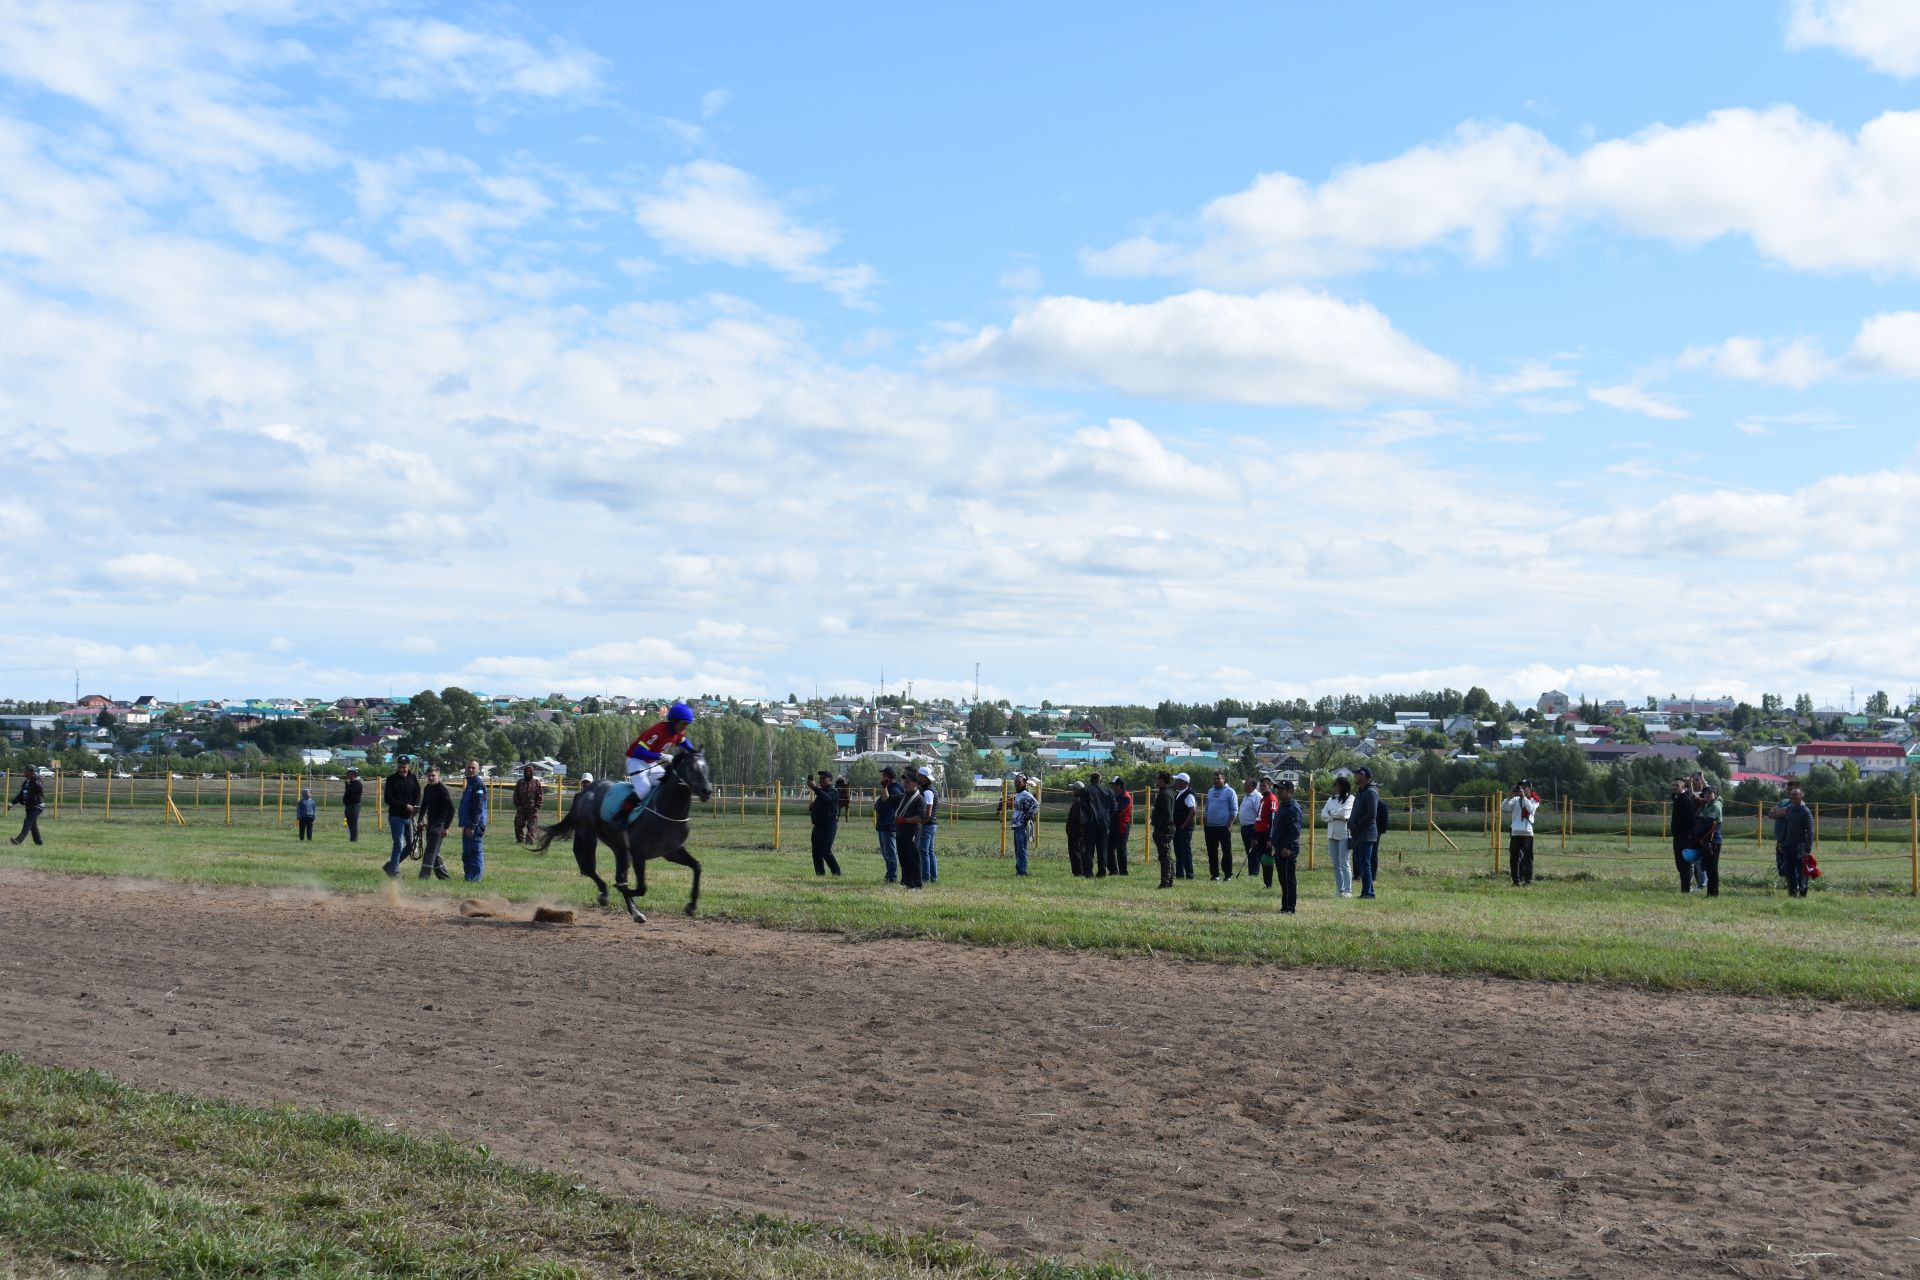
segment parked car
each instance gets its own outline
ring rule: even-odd
[[[79,775],[82,779],[93,779],[98,777],[97,772],[90,770],[82,770]]]

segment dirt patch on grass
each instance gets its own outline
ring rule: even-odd
[[[1180,1275],[1451,1276],[1920,1276],[1920,1014],[1474,980],[1398,978],[892,941],[866,944],[665,916],[641,928],[617,912],[585,912],[573,929],[468,927],[448,899],[397,913],[379,899],[155,886],[129,896],[116,881],[0,873],[0,1046],[36,1060],[246,1100],[306,1102],[486,1142],[494,1151],[679,1208],[727,1207],[957,1232],[999,1249],[1127,1257]]]

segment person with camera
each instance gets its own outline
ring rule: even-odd
[[[1531,884],[1533,878],[1535,833],[1534,820],[1539,804],[1527,779],[1515,783],[1508,798],[1502,804],[1503,813],[1509,815],[1511,828],[1509,859],[1512,884],[1517,887]]]
[[[29,764],[18,790],[12,802],[23,810],[23,825],[19,834],[10,840],[11,845],[19,846],[30,838],[36,846],[44,843],[38,824],[45,807],[45,792],[36,767]]]

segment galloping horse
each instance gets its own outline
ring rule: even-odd
[[[626,791],[628,784],[606,780],[594,783],[577,793],[566,816],[545,831],[536,849],[543,853],[558,836],[571,833],[579,872],[597,885],[600,906],[609,903],[609,886],[597,873],[596,847],[604,841],[616,854],[616,887],[622,894],[633,921],[644,924],[646,917],[635,905],[635,898],[646,894],[644,861],[657,857],[692,869],[692,890],[684,914],[694,916],[699,893],[701,864],[686,851],[693,799],[709,800],[712,793],[709,769],[697,747],[683,743],[641,811],[625,826],[615,825],[620,798],[609,799],[610,793]],[[629,866],[634,870],[637,888],[631,890],[626,883]]]

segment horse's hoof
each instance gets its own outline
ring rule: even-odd
[[[632,911],[631,915],[635,924],[645,924],[648,918],[642,913],[638,911]]]
[[[694,917],[696,913],[696,909],[695,904],[689,902],[684,909],[684,914],[690,918]]]
[[[602,907],[607,907],[610,902],[609,895],[603,892],[598,895],[598,905]]]

